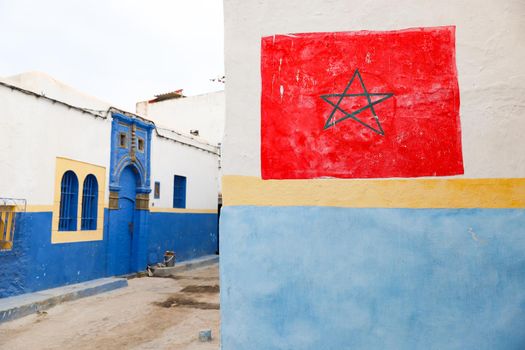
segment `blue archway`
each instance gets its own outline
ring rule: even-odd
[[[112,275],[122,275],[127,274],[133,271],[133,261],[137,254],[134,242],[137,234],[136,195],[136,189],[139,182],[139,178],[133,167],[129,166],[122,170],[119,181],[120,185],[118,208],[111,211],[111,213],[108,242],[108,263],[109,269]]]
[[[113,113],[111,148],[110,175],[110,198],[108,218],[108,275],[121,275],[146,269],[146,256],[149,215],[150,171],[151,133],[154,125],[138,118],[118,113]]]

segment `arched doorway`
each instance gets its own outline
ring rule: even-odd
[[[137,220],[136,209],[136,190],[138,183],[137,175],[135,169],[131,166],[127,166],[121,173],[119,181],[120,187],[118,199],[118,209],[113,209],[110,214],[109,237],[109,273],[112,275],[120,275],[127,274],[133,271],[133,258],[134,254],[133,249],[137,234],[136,229]]]
[[[145,270],[147,265],[147,251],[149,228],[150,160],[151,136],[154,124],[113,110],[112,115],[111,149],[109,187],[109,199],[107,228],[107,275],[121,275]]]

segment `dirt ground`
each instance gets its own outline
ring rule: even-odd
[[[219,291],[218,266],[214,265],[177,274],[172,278],[151,278],[147,277],[131,279],[128,287],[90,297],[64,303],[40,313],[9,322],[0,325],[0,349],[77,349],[193,349],[197,350],[219,349],[220,338]],[[198,338],[199,330],[212,329],[212,342],[200,342]]]

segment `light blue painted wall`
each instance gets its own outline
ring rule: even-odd
[[[221,216],[221,305],[222,349],[335,349],[525,349],[525,210],[487,209],[440,210],[426,209],[361,209],[314,207],[224,207]]]

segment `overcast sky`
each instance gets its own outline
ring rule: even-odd
[[[0,76],[8,76],[27,71],[42,71],[82,91],[133,112],[136,101],[151,99],[153,95],[183,88],[186,95],[193,95],[223,89],[223,84],[208,81],[224,73],[223,50],[223,21],[222,0],[87,0],[0,0]]]

